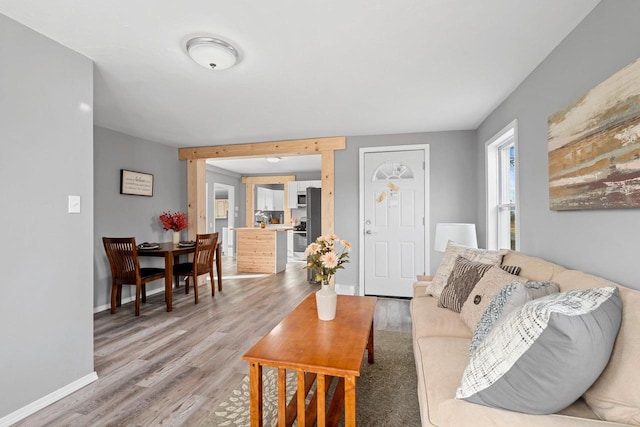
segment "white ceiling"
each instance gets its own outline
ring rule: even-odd
[[[276,175],[291,174],[299,172],[316,172],[319,174],[321,170],[321,155],[301,155],[293,157],[281,157],[280,161],[276,163],[270,163],[264,158],[230,159],[208,159],[207,163],[226,170],[238,173],[242,175],[261,174],[267,173],[271,175]]]
[[[341,0],[310,1],[296,0],[251,1],[225,0],[111,0],[107,1],[49,0],[0,0],[0,12],[95,60],[94,124],[176,147],[212,145],[343,135],[357,135],[473,129],[521,82],[596,5],[599,0]],[[241,56],[240,63],[229,70],[214,72],[196,65],[185,53],[185,41],[198,34],[220,37],[235,45]]]

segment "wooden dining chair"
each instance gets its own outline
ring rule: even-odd
[[[165,277],[165,269],[161,268],[141,268],[139,263],[138,250],[134,237],[122,238],[115,238],[103,237],[103,243],[110,265],[112,278],[111,299],[111,313],[114,314],[117,307],[121,306],[122,286],[127,285],[135,286],[135,316],[140,316],[140,302],[146,302],[146,283],[160,279]]]
[[[215,297],[215,287],[213,271],[214,271],[214,259],[218,238],[218,232],[207,234],[198,234],[196,237],[196,247],[193,262],[180,263],[173,266],[173,274],[177,284],[181,276],[186,276],[185,283],[185,293],[189,294],[189,278],[193,279],[195,304],[198,304],[198,276],[209,273],[211,284],[211,294]]]

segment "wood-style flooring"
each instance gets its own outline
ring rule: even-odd
[[[114,316],[107,311],[94,315],[95,370],[100,378],[95,382],[19,422],[17,426],[196,426],[204,423],[210,415],[248,373],[248,365],[240,358],[250,347],[269,331],[308,294],[318,290],[318,286],[307,283],[303,263],[289,263],[287,270],[276,275],[237,275],[234,258],[226,257],[223,264],[223,290],[211,298],[209,284],[199,286],[199,304],[194,306],[193,291],[185,296],[183,286],[174,291],[173,312],[165,312],[164,293],[149,296],[142,306],[140,318],[134,317],[133,303],[123,304]],[[409,300],[379,298],[374,321],[375,329],[410,332]]]

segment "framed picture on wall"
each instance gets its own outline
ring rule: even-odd
[[[120,180],[120,194],[144,196],[153,197],[153,180],[154,176],[150,174],[121,169]]]

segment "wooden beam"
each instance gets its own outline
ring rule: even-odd
[[[341,150],[346,148],[346,137],[341,137],[320,138],[231,145],[179,149],[179,160],[189,160],[188,169],[188,197],[189,239],[195,239],[197,232],[204,233],[206,229],[206,168],[205,161],[209,158],[243,158],[273,156],[280,155],[284,156],[320,154],[322,158],[321,174],[322,178],[322,207],[323,211],[322,228],[322,234],[333,233],[335,221],[334,178],[334,168],[335,150]],[[246,177],[254,180],[247,183],[246,194],[246,226],[253,227],[254,197],[254,184],[265,177]],[[289,209],[285,209],[284,223],[289,225],[291,216]],[[288,200],[288,187],[285,181],[285,204]]]
[[[253,227],[254,221],[254,214],[255,210],[254,201],[255,200],[254,193],[256,184],[283,184],[284,188],[284,202],[285,206],[284,211],[284,216],[283,220],[285,225],[290,224],[291,216],[291,209],[287,207],[288,203],[288,182],[295,181],[295,176],[292,175],[288,176],[252,176],[242,177],[241,179],[245,186],[245,227]]]
[[[188,236],[190,240],[195,240],[197,233],[206,233],[206,162],[203,158],[196,160],[189,160],[187,163],[187,183],[188,205],[187,216],[188,214]]]
[[[322,218],[321,231],[323,235],[334,232],[334,214],[335,210],[334,187],[334,157],[335,159],[334,151],[323,151],[322,154],[321,164],[322,172],[321,180],[322,209]]]
[[[295,176],[291,175],[289,176],[243,176],[241,179],[243,183],[264,184],[285,184],[292,181],[295,181]]]
[[[218,146],[185,148],[179,149],[179,160],[217,158],[226,158],[224,159],[259,157],[283,155],[303,155],[320,154],[324,151],[342,150],[346,148],[346,136],[333,137],[268,142]]]

